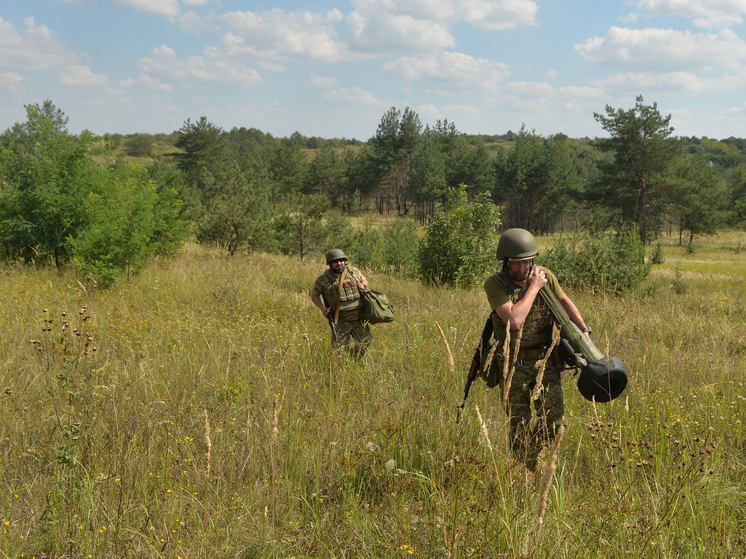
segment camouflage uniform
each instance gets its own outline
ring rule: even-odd
[[[510,420],[511,447],[515,456],[526,461],[527,465],[533,466],[542,447],[552,441],[563,421],[564,411],[563,391],[561,385],[561,375],[564,365],[556,350],[547,358],[542,379],[542,388],[533,403],[537,414],[537,420],[533,428],[529,428],[532,414],[531,407],[532,395],[541,365],[551,341],[554,318],[542,297],[537,296],[523,324],[520,347],[516,349],[518,331],[511,331],[509,373],[516,364],[509,387],[507,401]],[[493,310],[508,300],[514,304],[523,297],[528,287],[527,283],[522,287],[513,283],[503,270],[486,279],[484,287],[492,308],[493,331],[497,345],[489,370],[485,372],[485,379],[491,388],[498,384],[504,394],[506,379],[504,375],[505,356],[503,352],[507,326]],[[561,298],[563,293],[553,273],[543,267],[548,281],[547,286]]]
[[[361,295],[358,286],[365,278],[359,270],[351,265],[347,265],[343,286],[340,294],[339,285],[341,277],[337,277],[329,268],[317,278],[312,291],[320,296],[324,296],[331,309],[332,318],[339,304],[339,313],[337,325],[337,333],[340,341],[338,346],[333,333],[331,334],[332,348],[347,347],[354,356],[362,358],[373,339],[369,325],[361,321],[359,317],[359,311],[361,303]],[[357,343],[350,347],[351,338]]]

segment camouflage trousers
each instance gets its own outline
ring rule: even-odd
[[[366,353],[368,347],[373,340],[369,325],[359,320],[354,321],[341,322],[336,325],[337,333],[340,341],[338,345],[332,333],[332,347],[336,349],[346,348],[353,357],[360,358]],[[354,340],[354,344],[350,343]]]
[[[506,412],[509,416],[511,449],[516,458],[523,461],[532,468],[542,448],[553,441],[559,428],[564,422],[564,402],[561,381],[561,372],[564,367],[555,356],[551,356],[547,361],[542,379],[542,386],[534,400],[533,395],[542,360],[528,359],[517,360],[514,372],[510,380],[508,391]],[[506,383],[503,374],[504,359],[495,359],[489,368],[498,367],[499,383],[503,399]],[[532,403],[536,413],[536,420],[532,423]]]

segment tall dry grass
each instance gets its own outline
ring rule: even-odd
[[[567,428],[543,497],[541,531],[537,531],[542,472],[531,473],[509,458],[505,418],[500,395],[475,382],[461,424],[454,423],[468,366],[488,309],[481,290],[432,289],[402,278],[369,273],[370,284],[385,291],[396,307],[397,322],[373,328],[375,340],[369,353],[359,361],[330,354],[328,326],[307,296],[323,265],[264,255],[233,258],[190,244],[176,262],[152,266],[143,275],[106,293],[86,293],[72,276],[24,267],[5,267],[0,278],[2,339],[0,343],[0,557],[742,557],[746,554],[743,427],[746,338],[746,254],[743,233],[704,241],[694,254],[663,239],[664,260],[641,293],[620,298],[571,293],[595,333],[596,344],[623,359],[630,371],[630,386],[621,399],[595,407],[581,398],[569,373],[565,384]],[[680,269],[684,290],[674,287],[674,269]]]

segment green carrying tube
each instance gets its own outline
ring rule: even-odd
[[[571,366],[581,369],[581,373],[578,379],[578,389],[586,399],[598,402],[607,402],[616,398],[623,392],[627,385],[628,379],[627,369],[621,360],[616,357],[608,357],[596,347],[570,318],[553,291],[545,285],[540,291],[540,295],[547,304],[555,318],[559,321],[561,328],[561,341],[559,345],[559,352],[563,359]]]

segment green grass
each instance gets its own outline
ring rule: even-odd
[[[542,530],[536,532],[539,478],[508,457],[504,415],[498,394],[475,382],[461,424],[454,423],[469,362],[488,308],[482,290],[433,289],[395,276],[368,273],[370,285],[385,291],[396,307],[397,322],[372,328],[376,341],[360,362],[330,354],[328,326],[307,295],[323,263],[303,263],[277,256],[234,257],[188,244],[176,262],[154,264],[139,277],[108,292],[88,293],[73,275],[24,267],[5,267],[0,278],[3,336],[0,346],[0,557],[569,557],[743,557],[746,553],[746,475],[744,438],[746,329],[746,238],[739,232],[698,241],[692,254],[665,237],[662,242],[663,259],[640,292],[623,297],[570,293],[595,333],[596,344],[624,360],[631,384],[619,400],[595,406],[581,398],[568,371],[565,389],[568,429],[561,445]],[[453,372],[437,324],[441,325],[456,363]],[[492,450],[483,437],[475,406],[484,418]]]

